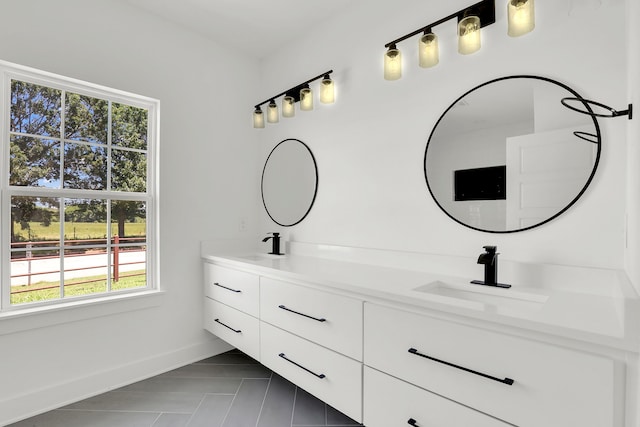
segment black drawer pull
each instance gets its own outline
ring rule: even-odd
[[[227,328],[231,330],[236,333],[241,333],[241,330],[237,330],[229,326],[222,322],[218,319],[214,319],[214,321]]]
[[[323,374],[316,374],[316,373],[301,365],[287,358],[284,353],[280,353],[279,356],[280,357],[291,363],[296,366],[317,377],[317,378],[324,379],[326,376]]]
[[[502,379],[486,374],[479,372],[457,365],[438,359],[420,353],[414,348],[409,348],[408,352],[421,357],[452,367],[471,373],[505,384],[509,385],[513,385],[514,381],[513,379],[507,378]]]
[[[327,320],[324,318],[319,318],[313,317],[309,315],[292,310],[283,305],[282,305],[277,306],[281,309],[291,312],[295,314],[309,318],[315,320],[319,322],[324,322]]]
[[[216,286],[220,287],[227,290],[231,291],[235,293],[241,293],[241,290],[238,290],[227,287],[219,284],[220,283],[214,282],[213,285]]]
[[[417,423],[417,421],[415,419],[411,418],[406,422],[410,425],[416,427],[420,427]]]

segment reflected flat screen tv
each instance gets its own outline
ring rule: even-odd
[[[506,165],[458,170],[454,171],[454,201],[499,200],[506,200]]]

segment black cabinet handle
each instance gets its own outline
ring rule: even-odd
[[[214,319],[214,321],[227,328],[231,330],[236,333],[241,333],[241,330],[237,330],[229,326],[222,322],[218,319]]]
[[[324,322],[327,320],[324,318],[318,318],[302,313],[292,310],[283,305],[282,305],[277,306],[281,309],[291,312],[295,314],[309,318],[319,322]]]
[[[285,353],[280,353],[279,356],[280,357],[291,363],[296,366],[317,377],[317,378],[324,379],[326,376],[323,374],[317,374],[309,369],[297,363],[286,357]]]
[[[215,286],[217,286],[227,290],[231,291],[235,293],[241,293],[241,290],[238,290],[221,285],[219,283],[215,282],[212,284]]]
[[[515,380],[508,378],[501,379],[487,374],[476,371],[457,365],[429,356],[419,353],[417,349],[413,348],[409,348],[408,352],[415,355],[452,367],[477,375],[505,384],[512,386]]]
[[[416,427],[420,427],[417,423],[417,421],[415,419],[411,418],[406,422],[410,425]]]

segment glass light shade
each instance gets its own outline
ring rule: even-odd
[[[303,111],[309,111],[313,110],[313,93],[311,89],[307,87],[308,88],[302,88],[300,91],[300,109]]]
[[[270,123],[278,123],[279,121],[279,114],[277,105],[272,99],[269,104],[267,110],[267,122]]]
[[[327,76],[321,80],[320,87],[320,102],[327,104],[334,103],[335,99],[335,91],[334,82]]]
[[[479,17],[475,16],[468,16],[461,20],[458,25],[458,52],[461,54],[471,54],[479,50],[481,46],[481,32],[480,30],[481,26]]]
[[[291,96],[285,96],[282,100],[282,116],[285,117],[294,117],[295,115],[295,99]]]
[[[509,0],[507,5],[508,19],[508,36],[515,37],[521,36],[530,32],[535,28],[535,13],[534,0]]]
[[[256,110],[254,110],[253,117],[253,127],[256,128],[263,128],[265,127],[264,116],[262,111],[260,108],[256,108]]]
[[[422,36],[419,40],[419,66],[425,68],[433,67],[439,63],[439,53],[438,38],[435,34],[431,33],[427,33]]]
[[[402,56],[400,51],[392,44],[384,55],[384,78],[387,80],[396,80],[401,78],[402,74]]]

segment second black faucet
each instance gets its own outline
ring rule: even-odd
[[[505,288],[510,288],[512,285],[506,284],[498,283],[497,279],[498,263],[498,255],[496,246],[484,246],[485,252],[479,256],[477,263],[484,265],[484,281],[476,280],[472,280],[471,283],[475,284]]]
[[[261,241],[266,242],[270,239],[272,239],[272,251],[268,253],[270,254],[277,255],[285,255],[282,253],[280,253],[280,233],[278,232],[273,232],[272,235],[267,237]]]

